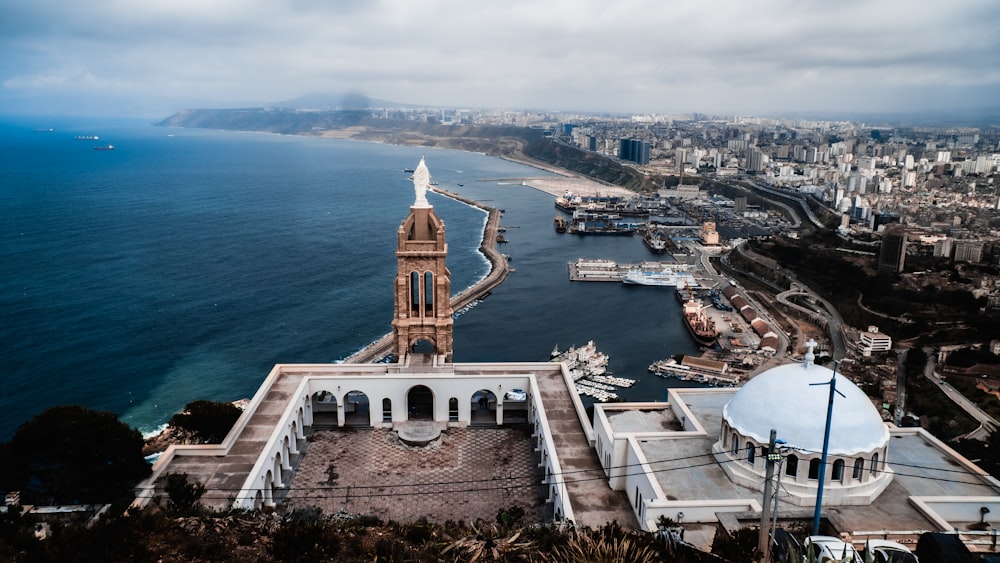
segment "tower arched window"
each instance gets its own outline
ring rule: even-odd
[[[433,307],[434,295],[434,276],[432,272],[428,271],[424,273],[424,296],[426,309],[427,308],[429,312]]]
[[[420,305],[420,292],[421,282],[419,272],[413,271],[410,275],[410,287],[411,309],[419,309]]]
[[[855,459],[853,469],[852,478],[855,479],[860,480],[862,476],[864,463],[864,458],[859,457]]]
[[[878,469],[879,457],[877,452],[873,454],[871,459],[870,472],[875,477],[878,473]]]
[[[739,441],[738,436],[734,431],[732,434],[731,451],[732,456],[738,456],[739,450]]]
[[[751,443],[746,444],[746,461],[750,464],[754,464],[755,460],[756,447]]]

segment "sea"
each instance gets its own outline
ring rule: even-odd
[[[582,237],[554,232],[554,196],[524,185],[517,179],[550,175],[542,170],[479,153],[302,136],[160,127],[140,118],[0,117],[0,389],[0,441],[8,441],[20,425],[50,407],[70,404],[114,412],[126,423],[148,434],[156,431],[189,402],[200,399],[230,401],[251,397],[275,363],[328,363],[341,361],[391,330],[396,233],[415,197],[408,173],[424,156],[434,182],[446,189],[502,209],[507,241],[498,250],[511,256],[512,273],[489,296],[457,317],[454,327],[454,361],[548,361],[551,351],[593,342],[610,358],[610,372],[639,381],[618,394],[625,400],[664,400],[667,387],[694,384],[653,376],[646,369],[654,361],[699,350],[683,326],[672,288],[569,281],[567,263],[582,257],[635,262],[654,259],[638,237]],[[478,250],[486,217],[482,210],[430,192],[429,201],[446,224],[453,292],[457,293],[485,276],[490,266]]]

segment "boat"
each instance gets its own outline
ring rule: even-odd
[[[665,265],[662,270],[657,271],[634,268],[627,271],[621,278],[623,283],[634,285],[659,286],[671,286],[675,287],[683,285],[688,286],[692,285],[695,281],[692,275],[686,271],[687,265]]]
[[[704,306],[697,300],[692,298],[684,303],[682,318],[686,327],[692,336],[696,343],[707,348],[711,348],[715,346],[719,333],[713,320],[704,313]]]
[[[75,140],[82,140],[93,141],[100,140],[100,137],[97,135],[80,135],[75,137]]]
[[[404,168],[403,171],[405,173],[414,173],[414,169],[408,168]]]
[[[109,144],[109,145],[100,146],[96,146],[95,145],[94,150],[104,151],[108,151],[113,150],[116,148],[114,146]]]
[[[577,209],[574,213],[572,222],[567,227],[567,232],[579,235],[618,235],[631,236],[637,231],[634,224],[618,222],[622,216],[615,214],[591,213]]]
[[[564,233],[567,231],[566,220],[561,216],[556,216],[554,220],[554,228],[557,233]]]

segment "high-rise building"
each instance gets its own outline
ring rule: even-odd
[[[954,242],[954,260],[974,263],[982,261],[982,256],[984,244],[982,241],[970,240],[959,240]]]
[[[878,256],[877,269],[880,272],[884,272],[896,274],[903,272],[906,249],[906,234],[903,226],[893,224],[886,228],[882,238],[882,242]]]
[[[648,142],[636,139],[624,139],[620,139],[619,150],[619,159],[627,161],[645,165],[649,164],[650,154],[650,146]]]

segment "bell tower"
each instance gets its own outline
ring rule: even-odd
[[[396,254],[398,267],[395,281],[394,316],[392,321],[395,353],[399,362],[405,363],[407,355],[417,353],[431,354],[437,362],[452,362],[452,348],[453,313],[450,300],[450,273],[446,267],[447,247],[444,222],[437,216],[425,197],[430,181],[430,175],[423,158],[412,175],[416,197],[408,215],[398,229]]]

